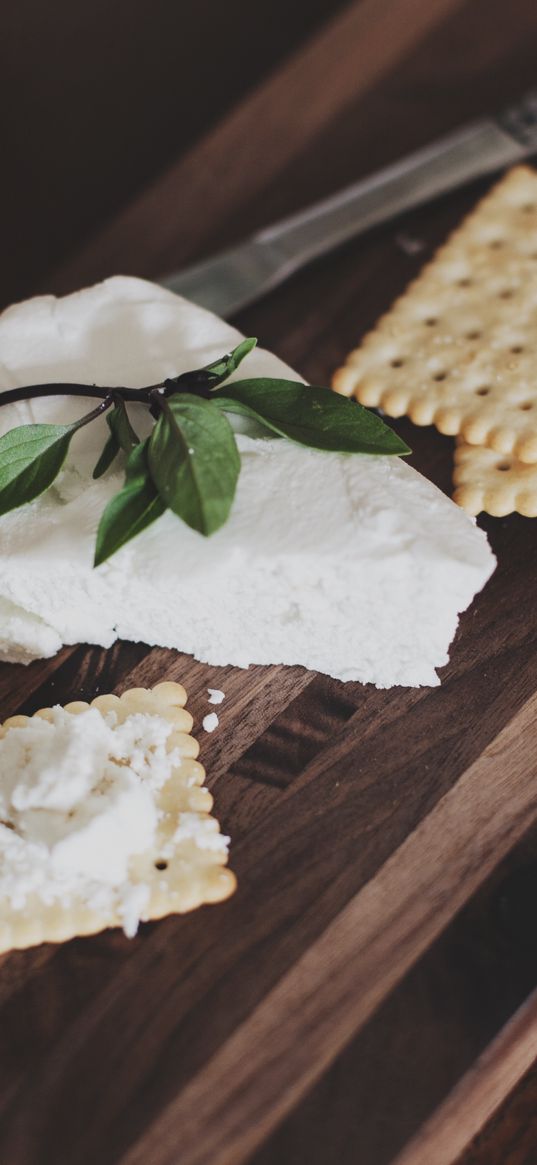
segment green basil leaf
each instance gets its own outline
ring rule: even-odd
[[[97,534],[94,562],[94,566],[98,566],[129,541],[155,521],[166,509],[150,476],[147,461],[147,449],[149,438],[133,448],[128,458],[124,486],[110,501],[102,514]]]
[[[207,536],[213,533],[227,520],[233,501],[240,469],[240,459],[233,432],[228,421],[210,402],[194,396],[177,394],[160,401],[161,414],[149,440],[148,458],[151,475],[162,499],[168,507],[194,529]]]
[[[257,339],[254,337],[249,337],[241,341],[232,352],[206,366],[205,371],[209,372],[221,382],[229,377],[237,368],[243,360],[257,344]]]
[[[111,465],[121,450],[121,448],[114,434],[112,432],[108,438],[93,471],[92,478],[96,479],[100,478],[107,470]]]
[[[80,422],[70,425],[35,424],[22,426],[10,430],[0,438],[0,514],[4,514],[33,500],[47,489],[53,482],[63,465],[71,439]]]
[[[167,386],[179,386],[186,384],[196,387],[214,388],[228,378],[236,369],[242,361],[255,346],[257,342],[256,338],[252,337],[245,339],[230,353],[200,369],[187,372],[165,381]]]
[[[264,378],[237,381],[216,394],[210,399],[222,410],[247,416],[256,420],[272,431],[302,445],[324,450],[353,453],[408,455],[412,450],[374,413],[351,400],[326,388],[311,387],[297,382]]]
[[[120,448],[128,455],[140,442],[140,439],[131,425],[124,402],[121,398],[117,399],[114,407],[106,418],[112,435],[114,435]]]
[[[97,479],[103,475],[111,465],[121,450],[128,454],[140,441],[129,420],[124,401],[118,398],[111,412],[107,414],[106,419],[110,430],[110,434],[93,472],[93,478]]]

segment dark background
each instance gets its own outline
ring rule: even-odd
[[[0,190],[0,298],[3,304],[30,294],[48,271],[184,152],[251,88],[325,20],[345,5],[339,0],[94,0],[84,3],[79,0],[4,0],[0,54],[0,92],[2,159]]]

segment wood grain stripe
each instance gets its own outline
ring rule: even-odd
[[[217,241],[228,218],[241,222],[241,211],[340,115],[436,27],[461,6],[464,0],[435,0],[435,4],[425,4],[420,0],[364,0],[352,5],[261,86],[165,175],[70,260],[50,275],[44,286],[47,291],[65,292],[118,271],[154,276],[170,269],[170,265],[184,263]],[[334,63],[328,83],[324,82],[327,60]],[[231,164],[234,158],[248,157],[248,166]],[[142,247],[145,237],[151,241],[146,253]]]
[[[238,1165],[246,1159],[324,1071],[391,990],[520,837],[537,814],[537,790],[534,779],[534,764],[528,761],[528,736],[535,733],[537,696],[533,697],[383,866],[376,876],[356,895],[205,1066],[121,1159],[123,1165],[177,1165],[177,1130],[181,1130],[181,1165]]]
[[[331,740],[338,737],[354,714],[363,697],[364,687],[355,683],[343,684],[326,676],[311,674],[311,679],[287,706],[277,719],[273,719],[264,732],[242,755],[234,767],[234,773],[251,780],[261,780],[278,788],[287,788],[312,759],[322,753]]]
[[[395,1165],[453,1165],[465,1149],[532,1065],[537,1057],[537,990],[535,990],[456,1086],[444,1102],[392,1163]]]

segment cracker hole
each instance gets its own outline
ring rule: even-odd
[[[475,390],[475,394],[483,397],[489,395],[491,389],[487,386],[483,386]]]
[[[155,869],[159,871],[165,871],[168,867],[168,862],[164,860],[158,860],[154,864]]]
[[[389,363],[391,363],[391,367],[396,369],[401,368],[404,364],[404,363],[403,359],[399,358],[395,358]]]
[[[504,472],[508,472],[511,468],[511,463],[507,461],[504,461],[497,464],[496,467],[497,471]]]
[[[515,345],[510,348],[511,353],[515,354],[519,354],[523,352],[524,350],[523,346],[519,345]]]
[[[524,402],[518,406],[520,411],[530,411],[533,407],[533,403],[531,402]]]
[[[512,298],[514,294],[514,289],[506,288],[499,293],[499,298],[506,300]]]
[[[425,325],[429,327],[433,327],[437,325],[438,321],[437,317],[429,317],[424,320]]]
[[[481,331],[475,330],[467,333],[466,334],[466,339],[471,340],[475,340],[479,339],[482,335]]]
[[[496,240],[492,240],[489,244],[490,249],[497,250],[501,248],[504,245],[503,240],[499,239],[494,239]]]
[[[457,281],[457,286],[458,286],[462,288],[467,288],[471,286],[472,281],[468,278],[464,278]]]
[[[525,213],[533,213],[537,208],[535,203],[528,203],[523,205],[521,209]]]
[[[433,376],[433,380],[436,382],[440,382],[444,381],[447,377],[448,373],[446,371],[442,371],[437,373]]]

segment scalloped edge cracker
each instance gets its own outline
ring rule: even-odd
[[[474,517],[482,511],[496,517],[502,517],[515,512],[527,517],[537,517],[537,464],[524,463],[518,459],[500,454],[489,448],[469,445],[459,440],[454,455],[455,466],[453,476],[454,489],[453,500]]]
[[[409,416],[416,425],[435,425],[443,434],[461,435],[468,444],[488,446],[500,454],[517,456],[523,463],[537,463],[537,171],[521,165],[510,171],[468,216],[388,312],[334,375],[333,386],[340,393],[356,396],[363,405],[382,408],[390,417]]]
[[[205,770],[197,760],[200,745],[191,734],[192,716],[185,710],[186,692],[182,685],[166,681],[151,689],[135,688],[127,690],[121,697],[112,694],[99,696],[90,703],[78,701],[65,705],[65,710],[75,715],[93,706],[103,713],[113,710],[121,720],[133,712],[160,715],[173,723],[175,729],[168,739],[168,747],[180,749],[181,763],[158,795],[158,804],[165,812],[158,829],[155,849],[131,858],[130,875],[133,886],[150,886],[149,904],[141,911],[141,921],[155,920],[172,913],[186,913],[205,903],[215,903],[228,898],[236,888],[236,878],[226,866],[227,854],[225,843],[219,844],[220,826],[210,814],[214,799],[204,786]],[[10,904],[0,901],[0,952],[28,947],[45,942],[59,942],[123,925],[123,919],[119,912],[97,913],[78,900],[68,907],[59,904],[47,905],[35,895],[28,899],[24,911],[13,909]],[[0,726],[0,736],[29,722],[30,716],[12,716]],[[50,718],[53,710],[45,708],[34,713],[36,717]],[[185,824],[184,837],[178,841],[174,836],[180,824]],[[206,839],[209,834],[213,837],[202,846],[196,843],[196,834]]]

